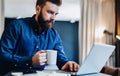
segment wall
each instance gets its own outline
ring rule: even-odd
[[[54,26],[54,27],[59,33],[62,40],[63,45],[65,53],[70,60],[75,60],[73,61],[79,62],[78,59],[79,59],[78,54],[79,54],[78,51],[79,53],[78,46],[78,26],[79,22],[71,23],[68,21],[56,21],[55,25]]]
[[[4,10],[3,5],[3,1],[5,0],[0,0],[0,39],[2,34],[2,33],[4,29],[4,11],[3,8]]]
[[[36,0],[4,0],[5,6],[5,17],[27,17],[32,16],[35,12],[35,6]],[[60,11],[56,18],[56,20],[79,20],[80,18],[80,1],[78,0],[73,1],[75,0],[62,0],[62,6],[61,6],[59,11]],[[72,14],[75,13],[74,15]]]

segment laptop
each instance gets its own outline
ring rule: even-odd
[[[77,76],[86,75],[84,76],[92,74],[92,76],[93,76],[99,73],[107,61],[111,55],[115,48],[115,46],[111,45],[98,43],[94,43],[93,46],[90,51],[88,55],[85,59],[83,63],[81,64],[80,69],[76,72],[69,73],[72,75],[73,76]],[[68,73],[69,72],[66,72],[64,73]]]

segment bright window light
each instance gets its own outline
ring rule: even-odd
[[[116,37],[119,41],[120,40],[120,36],[118,35],[116,35]]]
[[[103,37],[103,33],[105,29],[106,28],[102,25],[99,25],[101,26],[97,28],[95,34],[96,38],[102,38]]]

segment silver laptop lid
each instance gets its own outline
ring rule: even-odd
[[[94,73],[99,73],[104,65],[105,65],[106,61],[107,61],[114,50],[115,48],[115,46],[111,45],[103,44],[99,43],[95,43],[91,49],[89,54],[88,55],[85,59],[81,66],[80,67],[80,68],[77,73],[77,75],[85,74]]]

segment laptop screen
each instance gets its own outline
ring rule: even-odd
[[[107,61],[114,50],[115,48],[115,46],[111,45],[104,44],[98,43],[94,43],[93,47],[91,48],[90,52],[87,57],[86,57],[84,61],[80,67],[80,68],[77,73],[77,75],[85,74],[92,73],[99,73],[105,64],[106,62]]]

